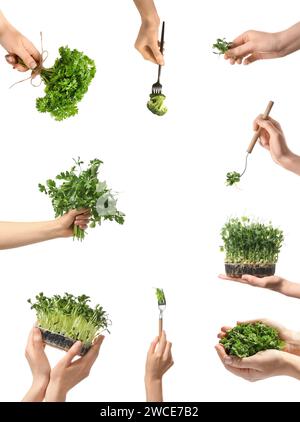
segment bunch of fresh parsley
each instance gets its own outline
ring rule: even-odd
[[[266,325],[260,322],[254,323],[242,323],[231,329],[227,333],[226,337],[225,337],[219,341],[224,347],[227,354],[243,358],[251,356],[261,351],[272,349],[281,350],[284,346],[284,342],[280,339],[278,331],[274,328]]]
[[[48,112],[58,121],[65,119],[78,113],[77,103],[81,101],[96,73],[96,67],[94,61],[76,49],[72,50],[67,47],[60,47],[59,51],[60,57],[56,60],[52,68],[42,68],[40,72],[41,78],[45,84],[45,96],[36,100],[36,107],[39,112]]]
[[[79,159],[74,160],[75,164],[69,171],[63,172],[56,176],[56,180],[48,179],[45,185],[39,183],[39,190],[47,195],[51,198],[56,217],[61,216],[72,209],[81,209],[85,208],[89,209],[91,214],[90,225],[93,228],[103,220],[115,221],[120,224],[124,224],[124,214],[116,209],[117,202],[110,189],[108,189],[106,182],[100,182],[98,178],[99,167],[103,163],[98,159],[91,160],[87,168],[84,171],[81,166],[85,163]],[[74,224],[74,238],[81,240],[85,237],[85,232]]]

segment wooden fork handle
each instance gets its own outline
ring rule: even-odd
[[[256,143],[260,136],[261,132],[261,128],[259,128],[254,134],[252,139],[248,147],[247,152],[247,153],[251,154]],[[262,119],[266,120],[268,117],[274,104],[274,102],[273,101],[269,101],[268,105],[262,117]]]
[[[159,320],[159,338],[161,337],[163,329],[163,320],[161,317]]]

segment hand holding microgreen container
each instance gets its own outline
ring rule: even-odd
[[[83,295],[76,297],[70,294],[66,293],[62,296],[58,295],[51,297],[46,297],[42,292],[36,296],[34,303],[29,299],[28,301],[36,312],[37,325],[41,330],[43,341],[47,344],[61,349],[67,351],[79,340],[82,344],[80,351],[80,355],[86,354],[91,347],[96,337],[108,329],[110,322],[106,313],[100,305],[96,305],[93,309],[89,304],[90,300],[89,296]]]
[[[124,224],[124,214],[116,209],[117,201],[112,192],[107,186],[106,182],[100,181],[98,177],[99,169],[102,163],[99,159],[91,160],[85,171],[82,168],[83,161],[79,158],[74,160],[75,164],[71,169],[56,176],[56,180],[48,179],[45,185],[39,184],[39,190],[47,195],[51,198],[53,208],[57,218],[72,209],[88,209],[90,213],[90,227],[93,228],[104,220],[114,221],[120,224]],[[74,239],[83,240],[85,236],[85,231],[77,225],[74,225]]]
[[[284,238],[282,230],[273,227],[271,223],[265,224],[247,217],[231,218],[226,222],[221,231],[221,235],[223,243],[220,249],[225,253],[225,270],[228,277],[240,278],[245,274],[253,275],[257,277],[262,277],[274,275],[275,269],[279,254]]]

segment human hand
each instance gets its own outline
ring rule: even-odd
[[[90,211],[87,209],[81,209],[79,210],[71,210],[62,216],[57,218],[54,222],[57,228],[57,231],[60,237],[68,237],[73,236],[73,229],[74,225],[79,226],[83,230],[87,229],[89,221],[90,215]]]
[[[231,64],[243,64],[247,65],[258,60],[277,58],[282,57],[288,53],[281,43],[281,33],[270,33],[250,30],[237,37],[232,43],[232,47],[225,53],[224,58],[230,61]]]
[[[32,385],[30,389],[22,401],[42,401],[44,397],[49,381],[51,368],[47,357],[44,350],[45,346],[43,342],[41,333],[39,328],[35,327],[30,331],[25,352],[25,355],[30,367],[32,374],[33,379],[32,381]]]
[[[29,40],[12,26],[5,18],[0,12],[1,29],[0,32],[0,43],[5,50],[7,50],[6,60],[10,64],[16,69],[20,71],[26,71],[29,69],[34,70],[40,62],[41,58],[39,51],[36,48]],[[24,65],[18,63],[18,57],[23,61]]]
[[[45,401],[50,402],[56,402],[65,401],[68,391],[88,376],[92,367],[98,356],[100,348],[104,339],[104,335],[100,335],[94,342],[91,348],[86,355],[75,360],[73,360],[80,352],[82,347],[82,343],[78,341],[73,345],[65,355],[52,370],[50,376],[50,381],[47,390],[46,389]]]
[[[156,64],[164,65],[164,57],[160,51],[158,38],[159,24],[159,19],[151,22],[146,21],[142,21],[142,22],[135,45],[135,48],[141,53],[145,60],[148,60]]]
[[[285,345],[284,346],[283,351],[296,355],[300,356],[300,333],[292,330],[288,329],[280,324],[271,320],[262,318],[264,319],[258,319],[245,321],[241,322],[237,322],[237,324],[245,323],[249,323],[251,324],[255,323],[260,322],[264,324],[277,330],[279,334],[280,339],[284,340]],[[222,339],[222,338],[226,337],[227,333],[231,328],[226,326],[221,328],[221,330],[218,335],[218,338]]]
[[[147,401],[163,401],[162,386],[162,377],[172,366],[174,364],[171,351],[172,343],[168,342],[167,340],[165,331],[163,331],[160,338],[157,336],[151,344],[147,355],[145,375],[145,383],[146,389]]]
[[[230,277],[224,274],[220,274],[218,277],[223,280],[226,280],[238,282],[243,284],[247,284],[256,287],[265,288],[279,292],[283,291],[283,285],[288,282],[287,281],[281,277],[276,276],[272,276],[266,277],[261,278],[250,275],[244,275],[240,278],[236,278]]]
[[[233,374],[244,379],[252,382],[265,379],[273,376],[288,375],[297,377],[297,374],[299,377],[299,368],[296,372],[292,369],[294,360],[291,354],[283,351],[273,350],[268,350],[260,352],[250,357],[241,359],[236,357],[227,355],[223,345],[217,344],[215,348],[221,361],[226,369]],[[293,357],[300,361],[299,357]]]

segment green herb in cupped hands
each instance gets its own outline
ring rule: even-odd
[[[85,170],[82,169],[83,162],[78,158],[70,170],[61,173],[56,176],[56,180],[48,179],[45,185],[39,183],[39,190],[47,195],[51,198],[53,208],[55,212],[55,217],[61,216],[72,209],[89,209],[91,215],[90,220],[90,227],[94,228],[97,224],[101,224],[102,220],[106,220],[115,221],[120,224],[124,224],[124,214],[116,209],[117,201],[105,182],[101,182],[98,177],[99,169],[102,163],[99,159],[91,160]],[[86,232],[74,224],[73,234],[75,239],[83,240]]]
[[[241,358],[252,356],[261,351],[264,351],[269,349],[282,350],[285,344],[280,338],[277,330],[260,322],[254,323],[242,323],[229,330],[224,338],[219,341],[224,347],[227,354]]]
[[[54,65],[50,68],[41,67],[39,73],[42,80],[45,84],[45,96],[36,100],[36,107],[39,112],[48,112],[58,121],[68,118],[78,113],[78,108],[77,104],[81,101],[96,73],[96,67],[94,61],[84,54],[75,49],[73,50],[67,47],[60,47],[59,51],[60,57],[56,59]]]
[[[97,335],[108,328],[110,322],[106,313],[100,305],[96,305],[93,309],[89,304],[90,300],[89,296],[83,295],[77,297],[67,293],[62,296],[58,295],[46,297],[42,292],[35,297],[35,303],[28,299],[32,309],[36,311],[37,326],[44,330],[62,335],[75,341],[81,341],[86,346],[90,346]]]
[[[213,51],[214,55],[215,54],[221,55],[224,54],[232,47],[233,43],[231,42],[226,41],[225,37],[224,39],[218,38],[216,42],[214,43],[212,47],[212,48],[217,51]]]

